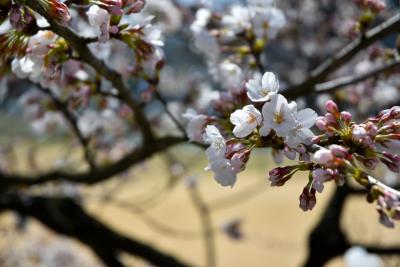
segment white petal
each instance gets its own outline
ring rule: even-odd
[[[274,93],[278,92],[279,88],[279,82],[274,73],[270,72],[267,72],[263,75],[262,80],[262,87],[267,89],[271,92],[275,92]]]
[[[304,109],[298,112],[296,117],[298,121],[303,127],[308,128],[312,127],[315,123],[316,118],[318,117],[317,113],[313,110],[309,108],[305,109]]]

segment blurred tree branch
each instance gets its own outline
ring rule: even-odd
[[[83,135],[78,127],[77,119],[68,109],[67,104],[62,102],[51,90],[44,88],[40,84],[35,84],[38,90],[39,90],[48,96],[52,101],[58,110],[62,113],[64,117],[69,123],[75,135],[78,139],[83,149],[85,158],[90,167],[93,172],[96,168],[93,156],[89,148],[89,140]]]
[[[322,82],[328,76],[348,62],[361,51],[375,42],[396,32],[400,32],[400,12],[379,25],[368,31],[365,34],[360,36],[321,64],[310,73],[308,78],[300,84],[287,88],[283,93],[286,97],[293,98],[299,97],[309,93],[317,84]]]
[[[122,77],[119,73],[109,67],[102,61],[95,57],[87,46],[87,41],[83,38],[77,35],[74,31],[55,22],[51,15],[44,9],[39,0],[34,0],[27,2],[27,5],[44,17],[50,24],[50,29],[58,35],[64,38],[78,53],[81,60],[90,66],[105,78],[108,79],[119,92],[120,99],[127,103],[129,107],[133,110],[137,122],[141,130],[144,143],[144,145],[150,145],[154,140],[154,136],[150,124],[145,115],[139,103],[133,98]]]
[[[158,138],[151,146],[144,146],[128,154],[118,161],[106,166],[101,166],[93,170],[81,173],[73,173],[61,171],[51,171],[43,174],[35,175],[28,175],[10,174],[0,171],[0,183],[3,187],[18,186],[26,186],[35,185],[57,180],[64,180],[78,183],[93,184],[106,180],[115,175],[127,170],[135,164],[143,161],[149,158],[156,153],[163,151],[172,146],[181,143],[185,141],[185,139],[174,137]]]
[[[345,76],[334,80],[323,83],[317,84],[314,89],[318,92],[328,93],[337,89],[343,88],[343,87],[364,81],[365,80],[371,78],[376,77],[381,74],[400,66],[400,60],[394,60],[394,61],[386,64],[382,66],[365,73],[362,74]]]
[[[169,267],[184,267],[188,265],[169,255],[159,251],[146,244],[131,238],[128,238],[114,231],[107,226],[90,215],[77,203],[71,199],[67,198],[41,197],[36,197],[14,193],[0,195],[0,211],[12,210],[26,216],[32,216],[51,229],[61,234],[71,237],[76,238],[91,248],[104,263],[111,267],[117,267],[124,266],[118,259],[119,252],[126,252],[144,259],[150,263],[158,266]]]

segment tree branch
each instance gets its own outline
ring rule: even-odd
[[[210,211],[208,207],[204,202],[198,189],[196,185],[193,186],[189,187],[190,196],[194,205],[198,211],[201,220],[203,231],[203,236],[205,248],[205,252],[206,264],[207,267],[216,267],[216,255],[215,242],[214,231],[211,218]]]
[[[83,135],[78,127],[77,120],[73,114],[69,111],[67,107],[62,101],[57,98],[51,90],[44,88],[38,84],[34,84],[38,89],[39,90],[44,93],[51,98],[52,101],[55,105],[58,110],[63,114],[65,118],[69,123],[75,135],[78,139],[83,149],[85,158],[89,165],[91,170],[94,170],[96,167],[93,157],[89,149],[89,140],[85,137]]]
[[[150,146],[145,146],[128,154],[118,161],[110,165],[96,168],[97,169],[81,173],[72,173],[60,171],[53,171],[43,174],[30,176],[28,175],[8,174],[0,171],[0,185],[4,187],[17,186],[27,186],[40,184],[60,179],[78,183],[93,184],[103,181],[128,169],[133,165],[150,157],[154,154],[162,151],[172,146],[187,140],[181,138],[171,137],[159,138]]]
[[[121,75],[114,70],[108,67],[105,63],[94,56],[87,46],[85,39],[76,34],[74,31],[55,22],[48,11],[41,5],[40,0],[32,0],[25,3],[31,8],[47,19],[50,25],[50,29],[58,35],[64,38],[78,53],[81,60],[89,65],[104,77],[109,80],[118,91],[121,99],[125,101],[132,110],[134,111],[136,120],[141,130],[145,145],[154,141],[154,136],[150,125],[140,105],[133,99],[129,90],[125,84]]]
[[[363,81],[369,78],[376,77],[382,73],[400,66],[400,60],[396,60],[392,62],[365,73],[357,75],[351,75],[343,77],[330,81],[324,83],[318,84],[315,87],[315,91],[319,92],[324,93],[330,92],[344,87],[350,85]]]
[[[400,246],[389,247],[381,246],[359,245],[357,246],[361,246],[366,249],[369,253],[373,253],[381,255],[399,255],[400,253]]]
[[[349,61],[361,51],[369,46],[376,41],[381,39],[395,32],[400,32],[400,13],[399,13],[362,35],[339,51],[338,53],[334,55],[312,71],[307,79],[300,84],[286,89],[283,93],[287,98],[295,98],[306,94],[313,90],[315,85],[323,81],[326,77]]]
[[[61,234],[76,238],[91,248],[106,265],[113,267],[119,267],[124,266],[117,260],[117,255],[123,251],[142,258],[154,265],[166,267],[184,267],[188,265],[169,255],[159,251],[148,245],[139,241],[125,237],[114,231],[104,224],[88,214],[79,204],[68,198],[34,197],[26,195],[10,194],[4,194],[0,196],[0,211],[11,210],[15,211],[23,215],[34,217],[51,229]]]

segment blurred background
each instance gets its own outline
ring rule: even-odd
[[[271,188],[267,179],[269,170],[275,166],[269,150],[259,150],[251,159],[245,172],[239,175],[237,184],[232,188],[223,188],[216,184],[211,173],[203,171],[208,162],[202,149],[189,144],[177,146],[135,166],[111,180],[94,185],[79,185],[66,182],[49,183],[28,188],[31,195],[44,196],[69,197],[78,201],[88,213],[123,235],[141,240],[194,266],[206,266],[210,257],[215,260],[217,266],[237,267],[242,266],[300,266],[306,261],[309,235],[322,217],[336,188],[335,184],[329,184],[323,194],[317,194],[318,204],[312,212],[303,212],[298,205],[298,199],[307,178],[297,175],[283,187]],[[285,30],[267,45],[264,61],[268,69],[277,73],[284,87],[302,82],[312,69],[352,39],[343,32],[348,19],[357,16],[357,8],[349,1],[299,1],[281,0],[276,3],[285,12],[288,22]],[[0,164],[18,173],[30,174],[58,167],[76,171],[82,169],[82,151],[76,148],[80,145],[69,134],[42,118],[33,120],[23,104],[27,97],[28,86],[11,79],[1,78],[0,85]],[[221,87],[208,72],[204,59],[194,48],[188,25],[194,18],[195,11],[201,4],[195,0],[181,0],[179,6],[168,0],[148,0],[144,13],[156,15],[156,22],[164,29],[166,64],[161,73],[160,89],[173,110],[177,102],[190,98],[203,98],[207,100],[214,97],[212,89],[222,91]],[[0,267],[52,266],[57,267],[103,266],[92,251],[76,240],[53,232],[34,219],[14,212],[4,211],[0,214]],[[371,80],[341,89],[330,95],[311,95],[300,98],[298,102],[320,111],[326,99],[333,98],[341,102],[343,107],[364,118],[385,107],[399,104],[400,75],[396,74],[378,84]],[[379,247],[400,247],[399,229],[387,229],[379,224],[374,206],[365,202],[365,195],[355,193],[347,197],[340,218],[340,226],[351,244]],[[365,53],[361,53],[347,66],[339,70],[334,76],[361,71],[366,64],[374,64],[370,57],[372,49],[383,49],[396,46],[396,35],[391,35]],[[128,139],[101,151],[107,160],[119,157],[126,147],[134,147],[136,139]],[[149,103],[148,114],[166,129],[172,123],[160,115],[160,103]],[[373,23],[377,24],[399,12],[399,2],[387,0],[387,10]],[[235,4],[245,4],[245,1],[218,0],[204,3],[221,12]],[[128,254],[122,254],[121,259],[126,266],[152,266]],[[382,255],[383,265],[371,265],[371,267],[400,266],[400,257]],[[334,267],[353,266],[342,257],[336,257],[325,266]],[[389,181],[397,181],[398,177],[388,174],[386,170],[380,169],[375,173]],[[135,84],[135,93],[146,93],[146,83],[140,81]],[[182,112],[178,107],[173,113],[179,116]]]

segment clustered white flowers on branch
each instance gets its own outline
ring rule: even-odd
[[[300,196],[300,207],[305,211],[313,209],[317,201],[316,192],[322,193],[325,182],[334,181],[341,187],[348,179],[353,179],[368,190],[370,201],[376,201],[381,223],[393,228],[393,220],[400,220],[400,193],[371,178],[365,169],[360,167],[356,162],[363,164],[366,169],[374,169],[380,161],[394,172],[400,172],[400,156],[389,150],[396,147],[400,139],[400,107],[395,107],[381,112],[378,116],[370,118],[360,124],[354,122],[350,113],[346,111],[341,112],[336,104],[330,100],[326,102],[326,114],[321,118],[310,108],[298,110],[296,102],[290,102],[278,92],[278,81],[273,73],[267,72],[263,76],[257,75],[246,82],[241,94],[233,93],[230,101],[220,102],[215,105],[217,109],[231,110],[231,115],[210,116],[195,114],[186,127],[190,136],[199,136],[203,132],[203,142],[209,146],[206,151],[209,164],[206,169],[214,172],[215,180],[223,186],[234,186],[239,172],[243,171],[252,151],[257,148],[269,147],[273,149],[273,154],[282,154],[292,161],[299,155],[299,164],[283,167],[276,167],[268,173],[271,186],[283,186],[296,172],[305,171],[309,173],[307,183]],[[315,135],[311,128],[315,125],[319,132]],[[199,123],[193,122],[199,119]]]
[[[299,161],[293,165],[274,168],[269,171],[268,179],[272,186],[283,186],[296,172],[308,172],[308,178],[299,198],[300,206],[304,211],[313,209],[317,202],[316,193],[322,193],[326,182],[333,181],[340,186],[348,180],[353,179],[368,190],[368,201],[376,201],[381,222],[387,226],[394,226],[393,220],[400,220],[400,193],[388,187],[371,177],[368,172],[381,163],[394,172],[400,172],[400,156],[392,149],[399,146],[400,136],[400,106],[385,110],[361,123],[355,123],[349,111],[341,111],[334,101],[324,101],[326,113],[319,117],[311,108],[302,108],[298,102],[288,100],[280,89],[279,80],[275,74],[264,70],[266,60],[263,53],[268,43],[276,37],[286,24],[286,17],[274,1],[249,0],[247,6],[235,5],[228,10],[220,13],[205,7],[199,9],[190,27],[195,48],[205,56],[209,73],[223,90],[207,111],[201,112],[189,109],[183,116],[186,121],[186,130],[189,141],[207,145],[206,154],[209,162],[206,169],[213,172],[216,181],[223,186],[234,186],[237,180],[237,174],[244,171],[253,149],[270,147],[276,162],[282,162],[284,157]],[[119,139],[123,147],[137,147],[123,138],[129,132],[147,131],[150,145],[154,138],[147,114],[139,114],[153,98],[164,104],[163,108],[168,111],[168,105],[159,92],[160,74],[166,60],[163,49],[164,42],[161,29],[154,24],[151,16],[134,21],[131,16],[142,11],[145,0],[73,0],[69,1],[49,0],[15,1],[5,0],[0,2],[2,21],[8,20],[10,27],[0,34],[0,60],[8,64],[15,75],[41,86],[43,91],[52,93],[54,102],[65,106],[63,112],[81,135],[81,142],[95,148],[118,147],[113,141]],[[364,33],[376,15],[384,9],[385,5],[381,0],[367,1],[354,0],[363,12],[359,20],[359,33]],[[44,118],[53,125],[59,114],[52,116],[43,114],[55,108],[51,105],[43,105],[41,96],[28,98],[28,106],[39,107],[32,114],[38,118]],[[134,77],[147,85],[142,94],[130,91],[127,85],[132,83]],[[44,19],[40,13],[48,20],[45,27],[37,22]],[[90,34],[84,38],[84,28],[89,25]],[[36,123],[37,127],[43,127],[49,123]],[[85,12],[79,12],[71,6],[77,6]],[[125,52],[115,54],[122,46]],[[123,155],[115,153],[115,161]],[[389,57],[394,58],[399,55],[394,52]],[[114,64],[118,60],[118,73]],[[139,117],[136,124],[131,122]]]
[[[261,52],[266,45],[268,41],[274,39],[279,31],[285,26],[286,22],[285,17],[282,11],[275,7],[274,1],[250,1],[247,6],[236,5],[231,8],[229,12],[222,14],[216,14],[212,10],[205,8],[199,9],[196,14],[196,18],[191,26],[195,46],[206,58],[208,67],[210,72],[216,81],[220,81],[224,88],[236,91],[240,90],[241,85],[240,83],[244,78],[244,72],[239,65],[243,63],[250,65],[261,67]],[[249,86],[256,86],[258,79],[256,76]],[[266,77],[264,77],[262,83],[274,82]]]

